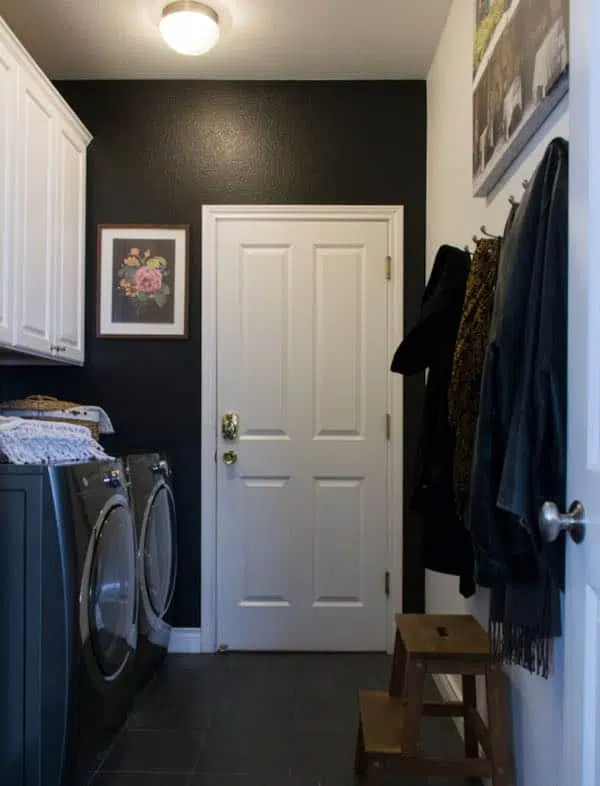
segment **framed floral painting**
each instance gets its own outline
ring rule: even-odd
[[[98,282],[97,333],[98,337],[187,338],[187,297],[189,225],[100,225],[98,231]]]

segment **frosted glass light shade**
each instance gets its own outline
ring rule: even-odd
[[[164,7],[160,27],[160,31],[167,45],[178,53],[186,55],[202,55],[214,47],[218,40],[219,36],[218,16],[214,10],[203,4],[192,0],[177,0]]]

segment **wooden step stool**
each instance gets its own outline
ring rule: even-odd
[[[491,778],[494,786],[514,786],[507,699],[502,668],[491,658],[489,636],[471,615],[400,615],[396,617],[396,636],[389,692],[360,691],[360,715],[356,755],[356,772],[364,775],[371,764],[380,775],[389,770],[395,774],[416,777],[439,776],[446,777]],[[427,757],[420,754],[420,723],[422,716],[463,717],[465,730],[465,759],[446,759]],[[424,702],[423,695],[426,674],[462,674],[463,702]],[[485,677],[489,721],[487,727],[477,709],[476,675]],[[486,757],[478,757],[480,744]]]

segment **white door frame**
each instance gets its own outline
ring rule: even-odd
[[[389,253],[391,257],[391,282],[388,288],[388,369],[396,347],[403,337],[404,270],[403,257],[404,210],[402,206],[224,205],[205,205],[202,211],[202,335],[201,346],[202,358],[201,409],[202,413],[201,506],[201,652],[215,652],[217,648],[217,582],[220,571],[217,562],[217,468],[216,460],[218,415],[217,408],[217,247],[216,247],[218,221],[263,219],[268,220],[298,220],[377,221],[387,223]],[[392,613],[402,611],[403,509],[403,379],[390,373],[388,385],[388,404],[391,415],[391,437],[388,449],[387,475],[388,497],[388,545],[387,568],[390,572],[389,623],[387,637],[388,652],[392,652],[395,627]],[[382,276],[385,275],[385,260],[381,260]]]

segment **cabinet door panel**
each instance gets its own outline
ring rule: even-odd
[[[10,343],[12,339],[12,297],[13,285],[11,276],[14,222],[13,218],[14,180],[15,114],[17,83],[17,64],[0,40],[0,341]]]
[[[44,86],[37,83],[21,70],[19,84],[19,117],[20,155],[18,177],[18,206],[16,216],[17,255],[16,298],[16,346],[43,354],[51,354],[51,339],[52,265],[54,254],[53,207],[55,199],[55,109],[49,92]]]
[[[16,487],[4,478],[0,476],[0,611],[2,615],[3,641],[0,650],[0,753],[0,783],[22,785],[25,781],[26,758],[24,713],[25,697],[25,657],[26,651],[25,628],[26,556],[25,534],[28,524],[34,524],[27,516],[28,508],[25,490]]]
[[[85,191],[85,169],[86,143],[65,124],[60,124],[58,131],[58,169],[57,234],[54,301],[55,327],[54,337],[60,359],[83,363],[84,355],[84,285],[85,251],[84,247],[85,223],[84,215]]]

